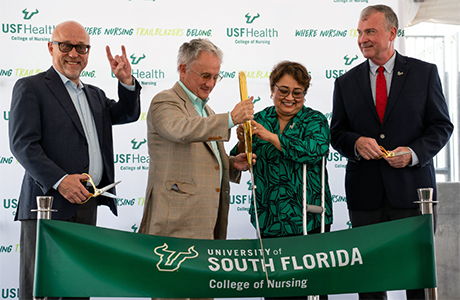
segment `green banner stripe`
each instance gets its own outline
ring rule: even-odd
[[[434,247],[431,215],[426,215],[353,229],[314,235],[284,238],[264,239],[265,255],[265,265],[262,260],[258,240],[203,240],[174,238],[131,233],[73,223],[51,220],[40,220],[39,224],[34,296],[41,297],[173,297],[179,298],[289,296],[349,293],[436,287]],[[263,270],[266,265],[269,279],[268,283]]]

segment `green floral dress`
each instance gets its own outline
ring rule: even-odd
[[[253,136],[253,151],[257,156],[257,161],[254,167],[254,179],[256,187],[256,196],[261,237],[269,237],[299,235],[303,234],[303,220],[302,216],[303,204],[303,164],[307,164],[307,204],[314,205],[321,205],[321,158],[328,153],[330,142],[330,134],[328,122],[323,114],[305,106],[288,122],[281,134],[280,131],[278,118],[274,105],[256,114],[253,119],[271,132],[277,134],[283,151],[279,151],[273,144]],[[332,201],[326,173],[325,199],[326,213],[326,224],[332,224]],[[307,218],[307,232],[321,226],[321,215],[308,213]],[[256,228],[255,213],[253,201],[251,201],[250,214],[252,223]],[[237,155],[237,145],[231,151],[232,155]]]

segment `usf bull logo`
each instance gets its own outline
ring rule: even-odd
[[[137,57],[133,54],[129,57],[133,60],[131,60],[131,64],[136,65],[141,61],[141,60],[146,58],[146,56],[144,53],[142,57]]]
[[[186,259],[191,259],[196,258],[199,254],[195,249],[194,251],[194,246],[189,247],[187,252],[180,252],[168,250],[168,246],[166,243],[162,246],[157,247],[153,250],[159,257],[160,255],[160,260],[157,264],[157,269],[160,271],[164,271],[169,272],[176,271],[180,266]]]
[[[34,15],[39,13],[39,10],[37,9],[36,8],[35,12],[29,12],[26,7],[22,12],[24,15],[23,19],[24,18],[26,20],[30,20]]]
[[[343,58],[345,61],[345,65],[351,65],[354,60],[358,59],[358,55],[355,55],[355,57],[351,58],[348,57],[348,55],[344,56]]]
[[[252,190],[252,180],[251,179],[247,181],[248,189],[248,190]]]
[[[140,142],[138,141],[136,141],[135,137],[131,142],[133,145],[132,149],[136,150],[140,148],[143,143],[144,145],[147,141],[144,137],[144,140]]]
[[[260,15],[258,12],[256,16],[251,16],[248,12],[245,16],[247,20],[246,21],[247,24],[251,24],[255,21],[254,20],[260,17]]]

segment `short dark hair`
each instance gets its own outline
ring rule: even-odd
[[[384,24],[386,31],[387,31],[391,30],[394,26],[397,30],[399,28],[399,24],[397,15],[395,13],[391,7],[384,5],[372,5],[374,6],[369,6],[365,8],[361,11],[360,19],[363,21],[368,18],[369,15],[376,12],[380,12],[384,14]]]
[[[306,93],[310,85],[311,76],[309,74],[307,69],[301,64],[296,62],[287,61],[283,61],[274,66],[269,78],[270,82],[270,88],[273,93],[275,85],[284,75],[289,75],[293,77],[299,84],[304,87],[305,94]]]

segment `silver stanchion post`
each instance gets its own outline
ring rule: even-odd
[[[36,199],[37,205],[37,209],[30,210],[33,212],[37,212],[37,221],[41,219],[51,219],[51,214],[52,212],[56,212],[58,210],[51,209],[53,200],[53,196],[37,196]],[[34,300],[44,300],[48,298],[42,298],[34,297]],[[38,241],[38,236],[37,238],[37,243]],[[38,225],[37,228],[38,230]]]
[[[53,197],[51,196],[37,196],[36,199],[37,205],[37,209],[30,210],[33,212],[37,212],[37,220],[42,219],[51,219],[51,212],[55,212],[58,210],[51,209],[53,201]]]
[[[438,201],[432,201],[433,197],[433,188],[419,188],[418,190],[417,188],[418,196],[420,201],[416,201],[415,203],[419,203],[420,205],[420,210],[422,215],[424,215],[428,214],[433,215],[433,205],[434,203],[438,203]],[[426,288],[425,291],[425,299],[428,300],[436,300],[438,299],[437,292],[437,288],[435,287],[433,288]],[[434,231],[433,233],[433,241],[434,239]]]

